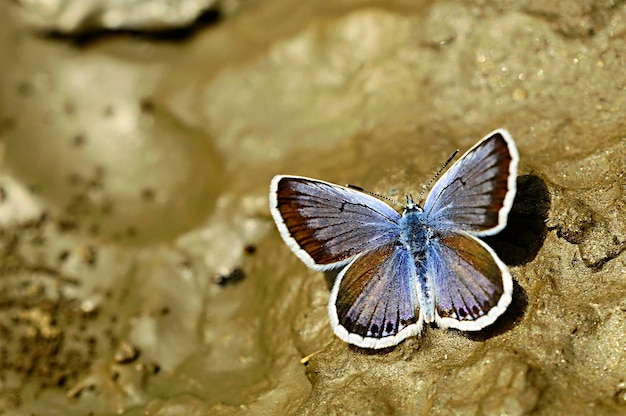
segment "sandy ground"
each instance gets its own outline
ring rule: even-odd
[[[94,30],[86,34],[49,34],[27,25],[7,1],[0,5],[0,136],[3,161],[0,183],[0,415],[159,415],[372,414],[423,415],[626,414],[626,93],[626,3],[610,1],[392,1],[299,2],[278,0],[243,2],[227,14],[217,15],[188,30],[159,34]],[[490,131],[502,126],[510,131],[520,151],[518,192],[506,231],[488,241],[510,267],[515,283],[512,305],[495,324],[475,334],[431,328],[393,348],[374,352],[350,346],[333,336],[326,309],[332,275],[309,271],[282,242],[268,211],[268,185],[274,174],[299,174],[342,184],[349,182],[394,198],[420,189],[456,147],[464,151]]]

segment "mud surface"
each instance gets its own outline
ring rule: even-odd
[[[0,414],[67,415],[397,414],[401,415],[496,414],[624,414],[626,410],[626,124],[626,3],[610,1],[391,1],[298,2],[281,0],[248,3],[192,32],[172,37],[98,31],[86,40],[46,35],[26,25],[7,3],[0,5],[0,136],[3,160],[0,181]],[[393,348],[375,352],[351,347],[333,336],[326,311],[331,275],[309,271],[283,244],[268,213],[268,184],[274,174],[304,175],[342,184],[351,183],[394,198],[420,190],[454,148],[464,150],[499,126],[509,129],[520,151],[519,190],[506,231],[487,240],[510,266],[515,283],[513,305],[494,325],[476,334],[431,328]]]

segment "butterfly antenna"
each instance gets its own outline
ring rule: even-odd
[[[399,202],[395,200],[380,194],[372,192],[360,187],[355,185],[347,184],[346,187],[377,197],[388,201],[403,207],[405,206]]]
[[[449,157],[446,161],[441,167],[429,181],[427,184],[422,187],[422,190],[419,195],[417,199],[417,201],[422,201],[422,198],[424,194],[430,187],[433,183],[440,175],[450,163],[457,154],[459,151],[459,149],[456,149]]]

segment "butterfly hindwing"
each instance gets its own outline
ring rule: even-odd
[[[313,179],[294,176],[275,176],[271,183],[270,190],[270,209],[282,237],[298,257],[308,266],[317,270],[325,270],[345,265],[357,255],[396,240],[400,232],[398,222],[400,215],[387,204],[369,195],[341,186]]]
[[[415,267],[407,250],[401,245],[390,243],[357,257],[339,274],[330,296],[329,309],[330,320],[336,334],[345,341],[364,348],[382,348],[398,344],[401,340],[419,333],[423,324],[420,316],[415,274]]]
[[[508,269],[489,246],[477,238],[465,232],[443,232],[431,241],[428,253],[428,272],[435,283],[436,293],[436,302],[435,307],[438,325],[442,327],[451,327],[466,331],[479,330],[492,323],[505,311],[511,300],[512,290],[512,279]]]
[[[515,144],[507,131],[500,129],[491,133],[473,147],[446,171],[433,187],[426,200],[424,210],[431,226],[442,229],[461,230],[477,235],[492,235],[502,230],[506,226],[507,216],[515,196],[517,166],[519,157]]]

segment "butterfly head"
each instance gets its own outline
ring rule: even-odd
[[[406,195],[407,203],[404,210],[405,212],[415,210],[419,212],[423,211],[422,207],[418,204],[414,202],[412,195],[408,194]]]

